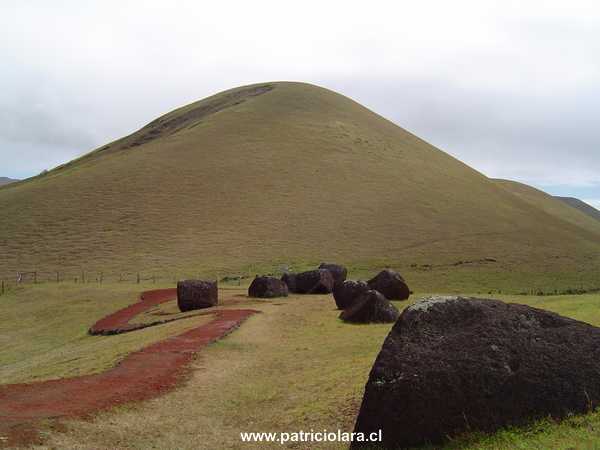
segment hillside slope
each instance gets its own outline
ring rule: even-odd
[[[61,271],[70,275],[85,271],[214,274],[317,262],[322,259],[342,261],[361,271],[389,264],[413,273],[413,280],[427,288],[443,284],[455,277],[484,286],[510,284],[506,272],[521,273],[521,286],[540,276],[558,283],[556,275],[575,268],[573,277],[563,283],[591,284],[599,267],[600,232],[572,221],[565,221],[523,200],[469,167],[353,101],[326,89],[302,83],[277,82],[248,86],[227,91],[168,113],[136,132],[43,175],[0,188],[0,244],[2,251],[0,274],[12,277],[17,270]],[[493,267],[473,268],[471,262],[488,258],[498,261]],[[489,282],[479,270],[497,274]]]
[[[595,220],[600,221],[600,211],[589,204],[577,198],[567,197],[553,196],[558,200],[565,203],[574,208],[595,219]]]

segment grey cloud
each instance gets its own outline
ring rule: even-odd
[[[544,95],[530,93],[527,85],[517,92],[484,91],[457,86],[442,79],[424,79],[417,80],[395,79],[391,80],[357,79],[349,83],[329,82],[333,86],[338,85],[354,98],[367,104],[376,111],[442,149],[494,177],[516,178],[540,184],[600,184],[600,130],[594,118],[600,117],[600,90],[594,87],[583,87],[574,92],[549,92]]]
[[[16,144],[27,143],[44,147],[56,147],[87,148],[94,144],[94,139],[91,133],[84,129],[76,126],[72,118],[72,113],[58,111],[41,103],[27,109],[16,108],[12,109],[4,109],[0,114],[0,135],[7,144],[12,142]]]

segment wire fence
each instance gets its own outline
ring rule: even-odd
[[[240,287],[244,281],[254,277],[250,272],[229,274],[217,273],[159,273],[130,271],[126,272],[115,272],[87,271],[83,270],[79,272],[43,271],[18,271],[13,277],[5,276],[0,279],[0,296],[7,294],[19,288],[27,285],[44,284],[52,283],[57,284],[61,283],[82,284],[125,283],[146,284],[150,283],[157,284],[175,283],[180,280],[189,279],[217,280],[221,283]],[[286,269],[267,274],[268,275],[279,275]]]

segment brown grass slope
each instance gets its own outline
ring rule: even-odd
[[[529,203],[464,164],[348,98],[319,87],[303,83],[273,82],[233,89],[173,111],[136,132],[43,175],[0,188],[0,276],[11,276],[18,270],[62,271],[73,274],[81,270],[209,273],[259,269],[290,263],[314,263],[322,259],[343,261],[362,271],[388,264],[411,271],[418,283],[459,278],[483,280],[484,273],[469,271],[462,267],[448,276],[454,263],[493,257],[498,263],[484,274],[496,273],[488,284],[508,284],[504,273],[521,273],[523,280],[572,270],[580,284],[592,285],[599,266],[600,230],[567,221]],[[428,265],[439,268],[428,273],[413,268]]]

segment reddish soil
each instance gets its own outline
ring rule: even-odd
[[[160,289],[143,292],[140,296],[140,301],[120,310],[101,319],[97,322],[89,329],[89,333],[93,335],[101,334],[104,335],[117,334],[142,328],[155,324],[130,324],[129,321],[137,315],[149,309],[154,306],[174,299],[177,295],[175,287],[167,289]]]
[[[182,334],[156,343],[130,354],[116,366],[102,373],[63,379],[23,384],[0,385],[0,445],[20,445],[34,443],[38,439],[35,424],[43,419],[84,417],[101,410],[125,403],[153,398],[175,387],[184,377],[187,365],[198,350],[234,330],[247,318],[258,311],[245,309],[215,310],[214,320]],[[136,315],[156,305],[173,299],[177,295],[174,288],[143,292],[139,302],[112,314],[94,324],[90,330],[91,334],[112,334],[136,329],[127,323]]]

